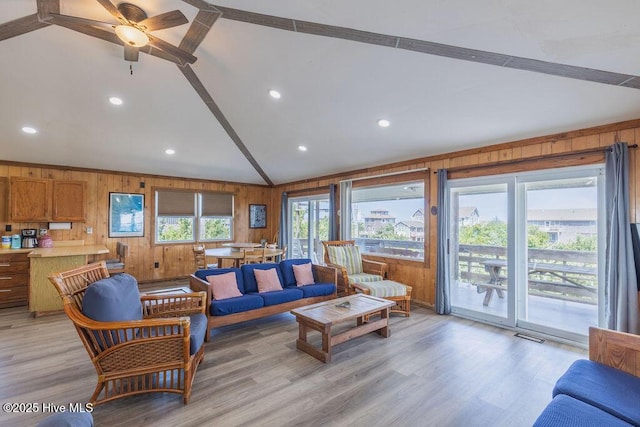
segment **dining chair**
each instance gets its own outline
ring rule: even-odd
[[[210,269],[218,267],[217,263],[207,264],[206,259],[205,249],[204,245],[198,244],[193,246],[194,259],[196,270],[203,269]]]
[[[260,248],[258,249],[250,249],[244,250],[244,255],[240,262],[241,265],[247,264],[260,263],[266,263],[265,248]]]

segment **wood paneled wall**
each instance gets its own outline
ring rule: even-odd
[[[72,230],[53,230],[49,232],[54,241],[59,240],[84,240],[84,244],[105,244],[111,251],[111,258],[115,257],[116,242],[121,241],[129,245],[126,270],[141,282],[147,281],[171,279],[186,276],[194,271],[194,260],[191,244],[153,245],[153,216],[154,190],[158,188],[176,188],[198,190],[229,192],[235,194],[234,204],[235,208],[234,228],[236,241],[259,241],[263,238],[272,240],[275,230],[273,212],[268,210],[268,227],[264,229],[249,229],[249,204],[268,204],[270,191],[266,186],[250,185],[178,178],[138,175],[110,172],[0,162],[0,178],[14,176],[38,178],[81,180],[87,182],[87,221],[83,223],[72,223]],[[108,238],[108,222],[109,192],[137,193],[145,195],[144,237]],[[47,223],[11,223],[6,216],[0,224],[0,231],[3,235],[18,233],[24,228],[47,228]],[[12,225],[12,232],[4,232],[6,224]],[[87,227],[93,227],[93,234],[87,234]],[[206,244],[207,247],[219,246],[219,244]],[[144,188],[141,188],[140,182],[144,182]],[[156,262],[160,265],[154,268]]]
[[[14,163],[0,161],[0,178],[14,176],[42,178],[82,180],[87,181],[88,197],[88,215],[86,223],[74,223],[71,230],[50,230],[53,240],[84,240],[85,244],[104,244],[114,252],[117,240],[129,244],[129,256],[127,260],[127,271],[141,281],[165,280],[185,276],[193,272],[193,257],[191,245],[153,245],[153,191],[157,188],[179,188],[199,190],[233,192],[235,196],[234,241],[258,241],[264,238],[271,241],[279,226],[280,197],[283,191],[301,191],[324,187],[344,179],[360,178],[382,174],[428,168],[433,172],[441,168],[455,169],[461,174],[467,168],[490,164],[494,173],[512,169],[511,165],[516,161],[563,153],[578,153],[584,150],[605,147],[621,140],[633,144],[640,141],[640,119],[609,125],[490,146],[424,158],[277,186],[271,189],[265,186],[153,176]],[[430,306],[435,302],[436,217],[427,210],[428,218],[429,256],[425,263],[378,257],[389,264],[389,278],[413,286],[413,300]],[[109,192],[125,192],[145,194],[145,237],[116,239],[108,237],[108,207]],[[640,222],[640,174],[636,173],[636,150],[631,150],[631,213],[631,221]],[[248,204],[266,204],[268,226],[264,229],[248,229]],[[546,160],[544,164],[559,167],[582,161],[593,161],[593,156],[580,156],[569,159],[556,158]],[[14,231],[0,234],[13,234],[23,228],[47,228],[47,223],[12,223],[4,221],[0,225],[2,231],[10,223]],[[437,179],[431,174],[428,206],[436,206]],[[523,163],[523,168],[536,168],[536,162]],[[93,227],[93,234],[86,234],[86,227]],[[140,182],[145,182],[145,188],[140,188]],[[154,268],[154,262],[159,262],[159,268]],[[208,248],[219,244],[208,244]]]
[[[604,158],[604,149],[601,157],[581,153],[587,150],[610,146],[616,142],[626,142],[630,145],[640,142],[640,119],[625,122],[500,144],[448,154],[422,158],[369,169],[334,175],[277,186],[274,190],[271,202],[271,211],[278,215],[280,198],[283,191],[291,192],[326,187],[332,183],[338,184],[340,180],[351,179],[403,171],[409,171],[421,168],[429,168],[431,172],[444,168],[455,170],[457,174],[464,174],[466,169],[477,171],[479,166],[491,166],[491,174],[513,172],[513,163],[519,163],[518,170],[529,170],[591,163]],[[429,213],[427,208],[429,238],[428,245],[429,259],[423,263],[380,257],[374,258],[389,263],[388,278],[413,286],[412,300],[427,305],[433,305],[435,301],[436,231],[436,216]],[[637,163],[637,149],[630,149],[630,186],[631,222],[640,222],[640,174],[636,173]],[[435,206],[437,198],[437,178],[432,173],[430,181],[428,206]],[[564,158],[554,156],[561,153],[578,154]],[[523,162],[524,159],[535,159],[537,161]]]

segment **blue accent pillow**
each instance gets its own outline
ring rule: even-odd
[[[141,301],[137,281],[134,277],[126,273],[122,273],[108,278],[97,281],[87,287],[82,303],[82,311],[85,316],[97,321],[117,321],[140,320],[143,318]]]

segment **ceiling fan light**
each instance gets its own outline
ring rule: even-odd
[[[144,32],[133,26],[129,25],[119,25],[115,27],[115,32],[118,37],[125,43],[131,46],[136,47],[142,47],[148,44],[149,38]]]

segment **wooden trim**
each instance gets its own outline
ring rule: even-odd
[[[399,183],[403,182],[421,180],[426,180],[425,185],[425,192],[428,191],[428,181],[429,175],[428,170],[415,171],[417,172],[408,171],[395,174],[385,175],[375,177],[352,180],[352,188],[358,188]]]
[[[286,191],[288,197],[293,197],[293,198],[325,194],[325,193],[329,194],[330,188],[328,185],[326,186],[305,189]]]

